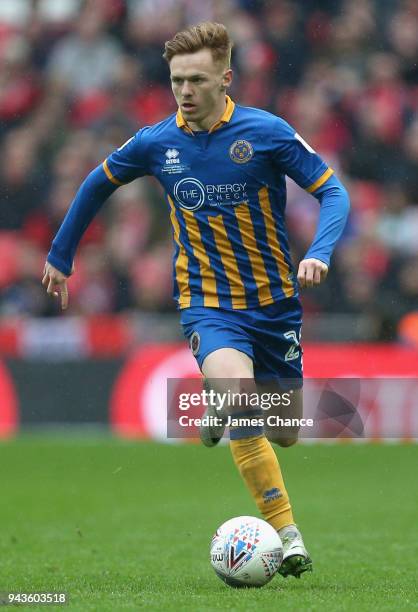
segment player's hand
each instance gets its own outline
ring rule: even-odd
[[[313,258],[303,259],[300,263],[297,276],[299,284],[301,288],[310,288],[319,285],[323,281],[324,281],[328,273],[328,266],[320,260]]]
[[[46,287],[48,295],[50,295],[56,298],[61,297],[61,307],[64,311],[68,306],[68,291],[67,282],[68,276],[65,275],[48,262],[46,262],[44,267],[42,283],[44,287]],[[74,270],[73,266],[72,273]]]

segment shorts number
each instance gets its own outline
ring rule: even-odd
[[[300,354],[300,341],[295,330],[291,330],[284,333],[284,337],[288,340],[292,341],[292,344],[286,353],[285,357],[285,361],[291,361],[299,358]]]

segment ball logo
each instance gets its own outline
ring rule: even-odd
[[[237,140],[230,146],[229,153],[231,160],[237,163],[245,163],[249,162],[252,158],[254,153],[252,145],[248,141],[244,140]]]
[[[174,184],[174,195],[176,200],[182,208],[190,211],[194,211],[200,208],[204,204],[205,198],[205,189],[203,184],[198,180],[194,178],[184,178]]]

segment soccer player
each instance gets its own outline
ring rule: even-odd
[[[285,416],[301,417],[302,411],[302,351],[300,346],[301,310],[297,289],[320,284],[326,277],[332,251],[344,227],[349,207],[348,194],[333,172],[293,128],[282,119],[262,110],[236,105],[226,93],[232,79],[230,64],[231,43],[224,25],[206,22],[177,33],[165,46],[164,56],[169,65],[172,88],[179,110],[156,125],[144,127],[89,174],[81,186],[54,240],[46,262],[42,281],[49,294],[61,297],[62,309],[68,305],[67,279],[74,270],[73,263],[76,248],[87,226],[104,202],[118,187],[145,175],[154,175],[164,188],[171,221],[175,248],[173,261],[174,293],[179,309],[184,332],[204,377],[219,389],[239,391],[251,381],[294,391]],[[270,442],[289,447],[297,441],[298,429],[241,425],[230,428],[230,447],[234,461],[264,518],[280,533],[284,546],[284,558],[280,573],[299,577],[313,566],[295,522],[278,461]],[[290,256],[284,217],[286,201],[285,174],[320,201],[318,227],[313,241],[295,276]],[[223,434],[223,421],[219,427],[202,427],[201,440],[208,446],[214,446]],[[241,417],[259,415],[261,410],[248,407],[234,415]],[[207,414],[215,413],[212,405]]]

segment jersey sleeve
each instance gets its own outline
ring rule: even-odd
[[[277,117],[272,128],[272,149],[273,161],[281,174],[287,175],[291,178],[301,187],[310,193],[314,192],[326,182],[333,172],[320,157],[287,122]]]
[[[76,249],[85,231],[93,218],[107,199],[119,186],[130,182],[137,178],[149,173],[146,148],[143,136],[144,128],[108,157],[105,161],[89,174],[80,187],[53,242],[47,258],[50,263],[66,275],[70,275]]]
[[[143,128],[125,143],[111,154],[103,163],[103,169],[108,179],[114,184],[118,186],[126,184],[138,178],[150,173],[148,161],[148,150],[146,134],[147,128]]]

